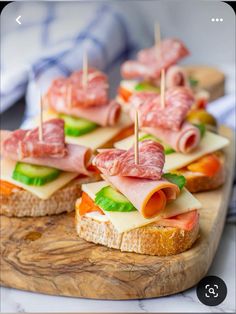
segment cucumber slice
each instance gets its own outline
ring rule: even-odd
[[[134,89],[137,91],[150,91],[158,93],[160,93],[160,88],[152,85],[150,83],[146,82],[141,82],[137,84]]]
[[[41,186],[55,179],[60,175],[61,171],[57,169],[49,167],[42,166],[29,164],[21,162],[18,162],[15,167],[12,177],[14,179],[25,184],[30,185]]]
[[[148,139],[158,142],[162,144],[164,148],[164,153],[167,155],[175,152],[175,151],[172,147],[167,144],[164,143],[159,139],[152,135],[148,134],[144,135],[139,138],[139,141],[142,141]]]
[[[59,117],[63,119],[65,123],[65,134],[69,136],[72,136],[77,137],[88,133],[92,131],[99,126],[95,123],[83,118],[78,118],[71,116],[63,114],[60,114]]]
[[[96,193],[95,200],[95,204],[97,205],[105,211],[110,211],[125,212],[136,211],[136,208],[131,204],[127,198],[110,186],[106,186]]]

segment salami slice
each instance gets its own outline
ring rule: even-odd
[[[160,45],[156,46],[146,49],[140,51],[137,56],[137,60],[135,62],[129,61],[125,62],[121,68],[121,72],[122,76],[126,79],[140,78],[144,79],[155,80],[159,78],[162,69],[166,69],[188,55],[189,51],[181,41],[177,39],[166,39],[161,42]]]
[[[117,123],[120,117],[121,109],[120,105],[114,100],[109,101],[107,94],[107,77],[102,73],[94,69],[90,69],[88,77],[88,85],[86,89],[82,87],[82,73],[81,71],[73,73],[68,79],[64,78],[59,78],[54,80],[45,97],[45,104],[50,108],[57,112],[73,116],[80,118],[84,118],[103,126],[112,126]]]
[[[130,102],[132,106],[137,108],[139,112],[140,122],[140,127],[158,127],[175,131],[179,130],[184,120],[194,101],[194,97],[191,90],[186,87],[173,87],[165,92],[165,107],[162,109],[160,96],[154,93],[150,93],[144,92],[135,94],[130,98]],[[131,116],[133,116],[133,109],[131,106]]]
[[[162,175],[162,170],[164,165],[165,159],[162,145],[158,143],[148,140],[146,140],[139,143],[139,163],[135,165],[135,160],[134,147],[128,150],[112,149],[105,150],[97,155],[93,161],[94,165],[104,174],[111,176],[120,176],[129,177],[144,178],[154,180],[159,180]]]
[[[83,85],[83,70],[75,72],[70,76],[69,80],[72,86],[74,93],[74,99],[73,106],[79,107],[102,106],[108,104],[108,81],[107,76],[103,73],[95,69],[90,68],[88,71],[88,79],[86,88]]]
[[[54,80],[51,85],[48,91],[47,96],[52,104],[57,104],[57,102],[62,102],[66,106],[70,108],[75,107],[84,108],[94,106],[102,106],[108,104],[108,81],[106,75],[99,71],[95,69],[89,69],[88,74],[86,88],[83,84],[83,71],[78,71],[73,73],[70,77],[66,78],[59,78]]]
[[[4,141],[3,146],[5,151],[10,153],[15,152],[18,154],[19,158],[34,157],[46,157],[59,158],[64,157],[67,153],[65,142],[64,129],[64,121],[60,119],[53,119],[43,123],[43,138],[41,142],[39,139],[39,128],[35,128],[31,130],[17,130],[11,133],[11,135]]]
[[[154,79],[159,77],[160,75],[160,70],[156,75],[155,68],[153,67],[151,67],[138,61],[128,60],[130,61],[126,61],[121,67],[121,74],[123,78],[128,79],[132,79],[141,78],[144,80],[154,80]]]

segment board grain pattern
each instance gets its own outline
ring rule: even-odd
[[[200,237],[191,249],[179,255],[167,257],[160,257],[141,255],[133,253],[125,253],[87,242],[77,237],[74,227],[74,214],[69,214],[38,218],[15,218],[1,217],[1,285],[9,287],[48,294],[103,299],[125,299],[148,298],[173,294],[194,286],[207,272],[213,260],[223,229],[233,177],[234,157],[233,144],[226,149],[227,181],[223,187],[217,190],[198,194],[198,199],[203,203],[203,207],[200,211]],[[222,128],[222,133],[232,139],[233,133],[227,128]]]

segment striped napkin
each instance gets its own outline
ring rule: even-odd
[[[1,89],[1,113],[12,105],[21,97],[26,94],[27,109],[25,119],[29,119],[39,112],[39,105],[40,93],[44,93],[53,78],[60,76],[68,76],[71,72],[82,68],[82,58],[85,48],[87,53],[90,66],[95,66],[100,69],[106,71],[114,64],[123,59],[131,51],[132,47],[127,25],[125,20],[118,10],[106,4],[84,8],[73,3],[72,11],[64,13],[62,9],[67,10],[69,6],[65,6],[65,3],[47,3],[37,3],[37,8],[34,7],[34,13],[37,9],[37,20],[30,21],[27,17],[28,3],[20,3],[22,15],[22,25],[18,25],[6,36],[2,40],[2,59],[1,76],[2,80]],[[19,46],[21,56],[16,63],[12,53],[12,43],[14,43],[14,47]],[[74,14],[76,10],[84,10],[80,14],[84,13],[83,20],[88,21],[84,26],[79,20],[79,15],[71,17],[70,14]],[[20,43],[25,43],[21,52]],[[16,16],[15,10],[13,12],[7,13]],[[67,24],[67,32],[62,28]],[[73,26],[69,27],[71,22]]]

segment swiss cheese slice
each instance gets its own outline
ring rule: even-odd
[[[111,140],[117,135],[125,128],[132,124],[132,122],[129,116],[123,112],[122,112],[120,121],[116,126],[110,127],[99,127],[91,132],[84,135],[78,137],[66,136],[66,142],[72,144],[83,145],[92,149],[92,150],[96,150],[97,148],[101,148],[105,144]],[[53,119],[51,118],[59,117],[54,113],[48,112],[50,111],[44,113],[44,120]],[[37,117],[33,123],[38,125],[38,119]]]
[[[185,154],[179,153],[166,154],[165,159],[164,171],[166,172],[182,168],[187,165],[205,155],[213,152],[223,148],[229,144],[229,140],[228,139],[214,133],[207,131],[201,141],[199,145],[193,152]],[[114,144],[116,148],[128,150],[133,144],[134,142],[134,136],[129,137]]]
[[[156,221],[161,218],[167,218],[175,216],[179,214],[187,212],[192,210],[201,208],[201,203],[189,192],[184,188],[181,192],[178,198],[174,201],[168,204],[163,212],[154,218],[150,219],[146,219],[141,215],[139,211],[125,212],[120,212],[104,211],[105,214],[109,219],[119,233],[125,232],[130,230],[136,228],[149,224]],[[92,183],[82,185],[82,190],[89,195],[91,199],[95,200],[95,194],[99,191],[104,187],[109,185],[107,182],[103,181]]]
[[[15,168],[16,162],[11,160],[5,159],[1,159],[1,179],[14,184],[17,186],[21,187],[25,190],[30,192],[35,195],[41,199],[46,200],[58,190],[67,184],[72,180],[78,176],[78,174],[77,173],[65,172],[61,172],[61,173],[58,178],[42,186],[39,186],[27,185],[18,181],[14,180],[12,177],[13,172]]]

